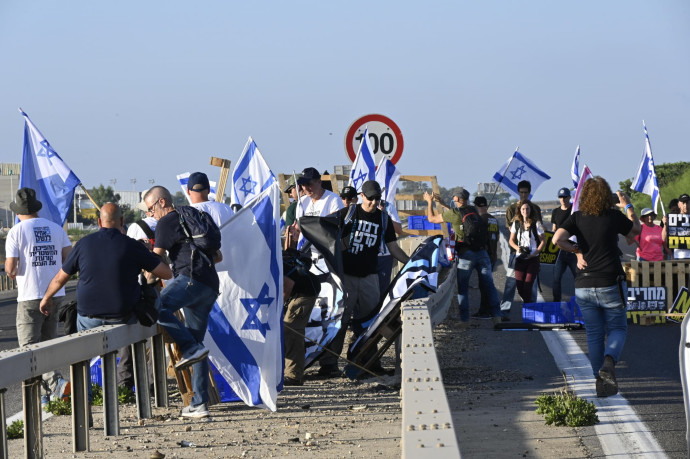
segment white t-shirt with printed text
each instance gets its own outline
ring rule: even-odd
[[[209,214],[212,218],[219,228],[229,220],[234,214],[233,210],[229,205],[215,201],[204,201],[206,202],[193,203],[192,206]]]
[[[33,218],[20,222],[10,229],[6,239],[6,258],[18,258],[16,279],[18,291],[17,301],[41,300],[51,281],[61,268],[63,263],[62,254],[63,248],[71,246],[71,242],[62,227],[49,220],[42,218]],[[55,294],[56,297],[64,296],[65,292],[64,287]]]

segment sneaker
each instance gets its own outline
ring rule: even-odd
[[[492,317],[490,313],[484,312],[479,312],[472,314],[472,318],[479,319],[491,319]]]
[[[69,398],[71,391],[71,383],[63,378],[62,377],[58,379],[55,390],[51,397],[54,400],[66,400]]]
[[[204,347],[202,347],[190,355],[186,357],[184,357],[175,364],[175,369],[180,370],[186,368],[191,365],[202,360],[208,356],[209,350]]]
[[[598,373],[597,380],[597,397],[606,397],[618,394],[618,388],[614,369],[615,363],[611,356],[607,355],[605,358],[604,363]]]
[[[318,370],[317,375],[322,378],[334,378],[342,376],[342,372],[338,368],[337,366],[323,366]]]
[[[181,412],[181,417],[190,418],[205,418],[211,416],[206,403],[202,403],[202,404],[194,406],[190,405],[183,408]]]

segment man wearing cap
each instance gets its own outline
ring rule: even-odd
[[[284,219],[286,227],[290,226],[295,222],[296,218],[296,210],[299,198],[299,193],[297,188],[295,176],[290,176],[288,180],[286,188],[282,191],[287,194],[291,200],[290,204],[286,207]]]
[[[326,348],[335,353],[327,352],[321,357],[319,375],[326,377],[338,376],[337,356],[341,353],[347,328],[351,320],[354,335],[359,337],[364,331],[363,322],[371,317],[379,301],[378,256],[380,245],[385,244],[393,257],[405,264],[409,258],[398,245],[392,222],[389,215],[377,208],[382,194],[380,186],[376,181],[370,180],[362,184],[361,203],[356,205],[354,216],[343,230],[343,236],[347,246],[343,254],[343,285],[345,293],[344,308],[340,329],[335,337]],[[339,211],[340,217],[343,221],[349,209],[344,208]],[[372,369],[374,372],[381,371],[380,363],[375,362]]]
[[[499,236],[499,224],[497,219],[488,212],[488,203],[486,197],[482,196],[476,196],[473,202],[478,213],[485,223],[487,227],[489,238],[487,249],[491,263],[492,273],[495,267],[497,259],[497,252]],[[492,317],[491,310],[489,306],[488,295],[484,284],[480,283],[479,285],[481,296],[480,309],[472,316],[478,318],[485,318],[489,319]],[[479,264],[475,267],[480,275]]]
[[[13,226],[7,235],[5,246],[6,252],[5,271],[10,278],[17,279],[17,292],[16,328],[19,347],[53,339],[58,336],[58,313],[45,317],[38,308],[50,282],[57,273],[72,247],[70,240],[61,226],[38,215],[42,205],[31,188],[22,188],[17,191],[15,201],[10,204],[10,209],[18,215],[19,223]],[[42,375],[42,385],[46,395],[42,395],[42,404],[48,403],[48,395],[54,400],[62,399],[70,394],[70,385],[57,370]],[[64,287],[55,294],[57,307],[62,304],[65,296]]]
[[[687,194],[682,194],[678,199],[679,214],[686,215],[690,214],[689,208],[690,196]],[[673,250],[673,259],[690,259],[690,249],[679,249],[677,248]],[[663,221],[666,228],[667,220],[666,215]]]
[[[560,302],[562,293],[561,285],[562,283],[562,277],[568,268],[575,280],[577,272],[577,258],[574,253],[561,250],[558,254],[553,269],[552,292],[554,302]],[[569,188],[565,187],[558,190],[558,197],[560,205],[552,211],[551,220],[554,232],[559,229],[572,213],[572,205],[570,201],[571,194]],[[571,236],[571,240],[575,243],[575,236]]]
[[[210,184],[207,175],[201,172],[195,172],[189,175],[187,186],[187,192],[192,206],[209,214],[219,228],[235,214],[229,205],[216,201],[212,201],[208,198],[210,191]]]
[[[345,207],[349,207],[352,203],[357,204],[357,193],[355,188],[351,186],[346,186],[341,190],[340,196]]]
[[[494,324],[500,323],[501,319],[500,305],[497,292],[493,280],[491,262],[486,247],[489,235],[485,225],[482,230],[485,243],[482,248],[474,250],[464,241],[465,237],[463,218],[462,213],[477,213],[476,209],[468,204],[469,192],[460,186],[453,198],[457,208],[448,210],[438,215],[434,215],[432,194],[425,192],[424,198],[427,203],[427,218],[430,223],[437,223],[450,222],[455,232],[456,242],[456,250],[458,254],[457,263],[457,278],[460,312],[460,320],[463,327],[469,326],[469,300],[468,296],[469,280],[472,270],[477,269],[480,285],[484,284],[484,288],[487,293],[489,305]]]

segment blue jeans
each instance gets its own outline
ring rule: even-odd
[[[583,315],[587,336],[588,352],[594,376],[596,376],[603,363],[605,355],[610,355],[617,363],[626,340],[627,326],[626,302],[622,300],[618,284],[609,287],[589,288],[576,288],[575,292],[578,305]],[[623,296],[627,299],[627,284],[622,282]]]
[[[185,276],[179,275],[167,283],[166,287],[161,291],[158,323],[162,326],[178,346],[184,358],[205,347],[202,343],[207,329],[208,319],[214,303],[218,295],[213,289],[204,284]],[[209,367],[208,359],[204,359],[192,365],[192,388],[194,395],[190,403],[194,406],[208,402]],[[173,313],[183,308],[185,319],[184,325]]]
[[[477,269],[479,284],[482,286],[486,293],[492,316],[497,317],[501,315],[498,295],[493,280],[491,263],[487,250],[482,250],[476,251],[468,250],[458,256],[457,285],[458,286],[460,317],[460,321],[469,321],[469,309],[468,288],[470,276],[473,270]]]
[[[124,319],[108,319],[90,318],[77,313],[77,330],[82,331],[92,329],[104,325],[131,324],[137,324],[137,319],[133,312],[130,316]],[[88,402],[92,404],[92,388],[90,383],[87,384],[88,396]]]
[[[553,271],[552,292],[554,302],[561,302],[561,283],[562,277],[566,270],[569,269],[574,279],[576,277],[577,267],[577,258],[574,253],[562,251],[560,251],[555,262]]]

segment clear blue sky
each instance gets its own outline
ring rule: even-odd
[[[437,175],[442,187],[465,186],[474,192],[477,182],[487,181],[517,147],[553,177],[538,190],[536,199],[552,199],[560,186],[570,186],[569,169],[576,146],[581,144],[581,162],[613,183],[634,176],[643,150],[642,119],[646,120],[656,163],[690,160],[690,4],[687,0],[578,2],[530,1],[346,2],[324,1],[260,2],[204,1],[85,1],[3,0],[0,4],[0,52],[3,75],[0,86],[0,162],[21,162],[23,120],[16,108],[21,106],[88,188],[117,179],[116,189],[132,190],[131,179],[137,179],[137,190],[147,188],[149,178],[176,191],[175,174],[202,169],[216,180],[220,170],[207,165],[211,155],[237,160],[248,136],[252,136],[275,173],[312,166],[322,170],[347,162],[343,139],[350,124],[363,114],[380,113],[391,117],[402,129],[406,146],[398,166],[403,174]]]

